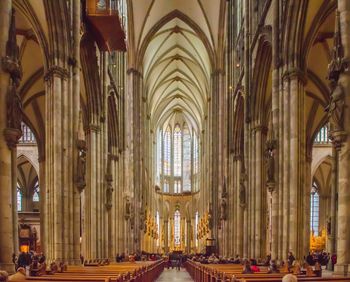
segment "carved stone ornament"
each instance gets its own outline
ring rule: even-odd
[[[347,134],[344,129],[344,119],[345,99],[345,95],[343,87],[338,82],[340,76],[344,71],[348,69],[348,63],[343,59],[344,55],[341,36],[340,27],[340,20],[339,13],[337,10],[336,14],[336,18],[334,38],[334,46],[332,52],[332,59],[328,67],[328,80],[330,80],[331,98],[330,103],[326,110],[328,114],[331,125],[330,138],[336,149],[339,149],[346,138]]]
[[[227,207],[228,199],[227,201],[228,196],[226,184],[226,179],[224,179],[222,192],[221,195],[220,212],[220,220],[226,220],[227,218]]]
[[[80,192],[82,192],[86,186],[85,173],[86,175],[86,145],[85,141],[81,140],[78,140],[77,144],[78,150],[77,166],[76,179],[76,184]]]
[[[265,155],[266,163],[267,183],[275,183],[275,150],[277,146],[277,141],[275,140],[269,140],[266,142]]]
[[[6,96],[7,122],[7,127],[3,132],[9,148],[14,148],[22,135],[21,126],[23,114],[22,103],[21,99],[17,92],[17,87],[19,86],[22,75],[22,69],[21,64],[19,58],[19,48],[17,45],[16,37],[15,16],[15,11],[13,8],[11,19],[9,31],[8,36],[8,40],[6,44],[6,56],[2,58],[2,67],[5,72],[9,73],[10,77],[10,81]]]
[[[125,216],[124,214],[125,220],[126,220],[130,219],[131,213],[131,203],[129,197],[126,197],[125,200]]]
[[[243,172],[242,171],[240,178],[239,196],[239,202],[241,207],[244,208],[246,205],[246,193],[245,182],[247,177],[245,173]]]

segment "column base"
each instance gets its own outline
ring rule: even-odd
[[[4,270],[4,271],[8,272],[9,276],[10,275],[15,273],[15,265],[12,263],[0,263],[0,270]]]
[[[333,275],[338,276],[338,275],[341,276],[349,276],[350,274],[350,269],[349,264],[336,264],[334,267],[334,271]]]

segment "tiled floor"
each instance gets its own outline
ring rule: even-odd
[[[190,276],[188,272],[183,268],[180,269],[182,270],[170,269],[166,269],[166,267],[160,276],[156,281],[157,282],[193,282],[193,280]]]

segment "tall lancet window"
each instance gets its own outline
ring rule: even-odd
[[[19,187],[19,185],[17,182],[17,211],[22,211],[22,193]]]
[[[199,150],[198,139],[197,134],[194,134],[193,143],[193,173],[196,174],[198,173],[199,169]]]
[[[164,135],[164,147],[163,145],[164,156],[163,169],[164,175],[170,175],[171,169],[171,165],[170,167],[171,161],[171,130],[170,126],[168,126]]]
[[[312,189],[311,188],[310,207],[311,207],[310,214],[310,227],[311,231],[313,231],[315,236],[318,236],[319,234],[319,198],[318,187],[316,183],[317,182],[313,182]]]
[[[181,159],[182,153],[182,132],[179,124],[176,124],[174,131],[174,174],[175,178],[176,176],[180,177],[182,172],[182,157]]]
[[[198,227],[199,219],[199,215],[198,210],[195,214],[195,246],[198,247]]]
[[[181,218],[179,210],[176,210],[174,216],[174,245],[176,246],[180,246],[181,242]]]
[[[185,124],[183,130],[183,192],[187,192],[191,191],[191,137],[189,129],[187,125],[188,124]]]
[[[157,168],[156,173],[156,179],[158,185],[160,183],[160,179],[162,164],[162,160],[161,156],[162,152],[162,134],[160,130],[159,129],[157,137],[157,141],[156,148],[157,146],[156,159],[156,164]]]

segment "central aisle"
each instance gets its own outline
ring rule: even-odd
[[[184,268],[181,268],[181,270],[172,269],[168,269],[166,267],[160,276],[156,281],[157,282],[172,282],[170,281],[179,282],[192,282],[194,281],[189,274]]]

